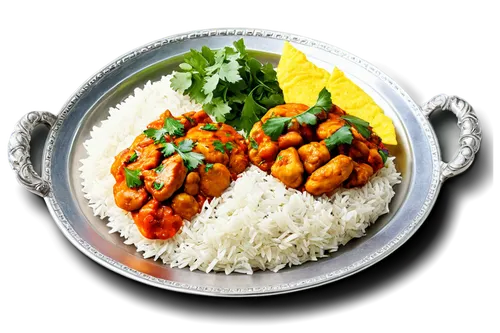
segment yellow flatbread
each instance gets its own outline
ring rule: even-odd
[[[293,47],[289,42],[285,42],[281,58],[277,68],[277,76],[280,86],[283,91],[284,97],[286,103],[301,103],[310,106],[315,104],[319,93],[326,85],[330,75],[327,71],[315,65],[307,60],[305,54]]]
[[[385,115],[383,111],[368,94],[348,78],[345,75],[342,71],[337,68],[334,69],[331,75],[325,70],[318,67],[307,59],[306,55],[292,46],[289,42],[285,42],[282,54],[277,69],[277,76],[280,87],[283,91],[284,97],[286,103],[299,103],[311,106],[315,104],[319,93],[325,86],[332,95],[332,102],[351,115],[361,118],[369,122],[375,133],[381,137],[383,143],[389,145],[397,145],[395,129],[391,119]]]
[[[383,111],[368,94],[365,93],[360,87],[355,84],[339,69],[335,67],[327,83],[326,87],[332,96],[332,102],[348,113],[369,122],[376,134],[381,137],[383,143],[389,145],[397,145],[395,129],[391,119],[385,115]]]

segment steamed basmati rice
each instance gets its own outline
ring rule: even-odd
[[[115,206],[113,194],[114,179],[110,172],[110,167],[119,152],[130,145],[136,136],[152,121],[168,108],[175,115],[194,110],[200,110],[201,106],[190,101],[188,97],[173,91],[170,87],[170,76],[165,76],[160,81],[147,83],[143,89],[135,89],[134,94],[109,111],[109,117],[90,131],[91,138],[84,143],[89,157],[81,161],[81,174],[83,190],[95,215],[103,219],[107,218],[110,233],[118,232],[127,244],[132,244],[147,258],[153,258],[173,267],[187,267],[191,270],[234,272],[250,274],[256,269],[277,271],[287,266],[296,265],[326,256],[351,239],[363,236],[366,228],[381,215],[389,211],[388,206],[394,194],[392,187],[400,181],[400,175],[395,168],[393,158],[389,158],[385,166],[362,188],[340,189],[331,196],[314,197],[308,193],[286,188],[281,182],[254,166],[250,166],[220,197],[204,204],[202,211],[191,222],[187,221],[179,233],[170,240],[150,240],[143,237],[135,225],[130,214]]]

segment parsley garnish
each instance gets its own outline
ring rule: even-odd
[[[258,149],[258,147],[259,147],[257,142],[251,137],[249,139],[251,147],[254,149]]]
[[[163,163],[162,165],[161,163],[159,166],[154,169],[156,173],[159,173],[163,171],[164,167]]]
[[[219,151],[223,153],[225,153],[225,146],[221,141],[217,140],[216,139],[213,143],[213,145],[215,149],[215,150]]]
[[[353,139],[353,136],[349,125],[344,125],[327,138],[324,141],[326,146],[330,151],[340,144],[351,144]]]
[[[277,161],[278,161],[282,160],[283,156],[282,155],[278,155],[277,157]]]
[[[278,83],[276,72],[271,63],[263,64],[253,57],[246,49],[243,38],[233,43],[233,47],[226,47],[215,50],[203,46],[200,51],[192,49],[189,53],[184,56],[184,62],[179,65],[179,71],[175,73],[171,81],[171,87],[175,90],[189,95],[191,99],[203,105],[203,109],[209,114],[213,116],[220,122],[227,122],[239,130],[243,130],[248,133],[255,122],[263,116],[268,109],[284,103],[283,93]]]
[[[231,142],[227,142],[225,145],[225,149],[229,152],[231,152],[233,148],[233,146]]]
[[[125,175],[126,181],[127,186],[130,188],[138,187],[142,185],[142,181],[140,178],[141,174],[140,170],[133,170],[126,168],[124,168]]]
[[[156,190],[161,190],[162,187],[163,189],[164,184],[163,182],[159,182],[155,181],[154,183],[153,181],[153,188]]]
[[[163,128],[159,129],[149,128],[150,129],[146,129],[143,133],[149,138],[154,139],[154,142],[157,143],[164,140],[164,135],[166,134],[166,130]]]
[[[199,128],[203,129],[201,130],[213,131],[217,131],[218,127],[211,123],[208,123]]]
[[[316,115],[321,112],[324,111],[328,112],[332,106],[331,95],[325,87],[320,92],[316,104],[308,109],[302,113],[298,115],[290,117],[277,117],[268,119],[263,125],[262,128],[265,134],[271,137],[272,141],[276,141],[283,131],[286,125],[289,125],[292,119],[296,119],[300,124],[316,125],[317,121]]]
[[[368,122],[360,118],[350,115],[345,115],[341,116],[341,118],[347,121],[350,125],[355,127],[356,129],[363,137],[368,138],[370,137],[371,133]]]
[[[129,161],[127,162],[131,163],[135,162],[137,160],[138,156],[136,151],[134,151],[134,152],[129,159]]]
[[[185,117],[193,126],[195,123],[194,119],[191,118],[191,117],[184,115],[184,119]]]
[[[213,169],[214,164],[210,163],[207,163],[205,166],[205,173],[209,173],[208,172],[212,167]]]
[[[204,159],[204,155],[191,151],[194,145],[193,141],[189,139],[184,139],[186,140],[181,141],[178,146],[173,143],[169,142],[170,143],[165,143],[162,149],[162,152],[165,157],[169,157],[176,152],[183,160],[186,167],[190,170],[195,169],[198,165],[202,163]]]
[[[182,136],[184,135],[184,128],[183,124],[179,121],[173,118],[169,117],[165,119],[164,127],[169,135]]]
[[[231,137],[231,134],[227,132],[225,134],[226,137]]]
[[[184,136],[184,127],[181,122],[173,118],[167,117],[164,122],[164,126],[160,129],[150,128],[144,131],[144,134],[149,138],[154,139],[155,143],[163,142],[165,140],[164,137],[167,134],[177,136]]]

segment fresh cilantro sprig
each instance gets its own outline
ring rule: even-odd
[[[208,123],[200,127],[202,130],[211,131],[217,131],[217,129],[218,129],[216,125],[212,123]]]
[[[355,127],[358,132],[365,138],[369,138],[371,134],[371,130],[369,128],[369,123],[366,121],[360,118],[356,117],[352,115],[344,115],[340,117],[347,121],[351,126]]]
[[[141,174],[140,170],[132,170],[124,167],[124,171],[126,180],[126,183],[129,188],[133,188],[141,186],[143,183],[140,177],[142,175]]]
[[[205,111],[216,118],[220,122],[226,122],[238,129],[249,133],[254,123],[263,116],[268,109],[284,103],[283,93],[278,83],[276,72],[270,63],[263,64],[253,57],[246,49],[243,39],[233,42],[233,46],[214,50],[204,46],[201,51],[192,49],[189,53],[184,56],[184,62],[179,65],[179,69],[171,80],[171,87],[175,90],[183,93],[198,103],[202,104]]]
[[[201,153],[191,152],[194,145],[193,141],[189,139],[185,139],[177,145],[171,142],[165,143],[161,151],[165,157],[168,157],[175,153],[179,154],[179,155],[183,160],[185,165],[189,170],[193,170],[204,161],[204,155],[200,154]]]
[[[268,119],[263,125],[262,128],[265,134],[271,137],[272,141],[276,141],[283,131],[285,127],[290,123],[292,119],[296,119],[300,124],[316,125],[317,121],[316,115],[323,111],[327,112],[331,109],[333,105],[331,99],[331,95],[325,87],[320,92],[316,104],[308,109],[302,113],[298,115],[290,117],[277,117]]]
[[[164,167],[163,163],[162,165],[161,163],[159,166],[154,169],[156,173],[161,173],[163,171]]]
[[[216,139],[213,143],[213,145],[215,149],[216,150],[220,152],[225,153],[225,146],[221,141],[217,140]]]
[[[213,168],[214,164],[210,163],[207,163],[205,166],[204,171],[205,169],[205,173],[208,173],[209,170]]]
[[[340,144],[351,144],[353,139],[353,136],[349,125],[344,125],[327,138],[324,141],[324,142],[326,146],[330,151]]]
[[[213,143],[215,150],[225,153],[226,151],[231,152],[233,148],[233,144],[231,142],[223,143],[219,140],[215,140]]]
[[[134,152],[130,157],[128,162],[131,163],[135,162],[137,160],[138,156],[137,152],[135,150]]]
[[[163,142],[165,140],[164,137],[167,134],[175,136],[179,136],[179,137],[184,135],[184,127],[181,122],[173,118],[169,117],[165,119],[163,128],[158,129],[150,128],[145,130],[143,133],[149,138],[154,139],[155,143]]]
[[[156,190],[161,190],[163,188],[164,184],[163,182],[159,182],[155,181],[154,183],[153,181],[153,188]]]

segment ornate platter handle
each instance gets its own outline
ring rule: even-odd
[[[23,186],[28,190],[33,193],[43,197],[47,196],[50,190],[50,183],[46,181],[39,175],[35,171],[31,162],[30,155],[30,145],[31,135],[35,127],[40,124],[45,124],[52,128],[57,118],[53,113],[34,111],[28,113],[19,120],[13,132],[10,137],[8,148],[8,154],[10,165],[16,173],[18,179]]]
[[[471,106],[464,100],[456,96],[450,96],[441,94],[434,97],[421,107],[426,117],[429,117],[434,111],[450,111],[454,113],[458,120],[458,127],[460,128],[459,141],[459,147],[458,151],[449,163],[441,162],[441,175],[440,177],[442,182],[463,172],[468,169],[474,160],[475,155],[479,150],[481,142],[481,130],[477,116]]]

